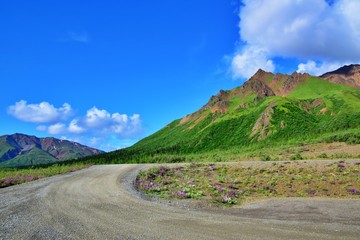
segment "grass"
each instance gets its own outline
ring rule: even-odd
[[[148,163],[212,161],[237,161],[241,159],[262,158],[272,160],[306,159],[311,156],[304,156],[300,153],[296,155],[296,148],[293,154],[283,154],[282,147],[298,148],[305,144],[343,142],[350,144],[360,144],[360,90],[332,83],[311,76],[308,81],[301,84],[289,95],[285,97],[275,96],[261,98],[249,91],[243,95],[230,96],[228,113],[224,114],[207,110],[200,113],[199,118],[180,125],[181,119],[176,120],[152,135],[148,136],[129,148],[123,149],[100,156],[86,158],[84,161],[92,161],[97,164],[110,163]],[[263,120],[264,112],[271,107],[272,113]],[[240,103],[248,103],[246,108],[239,108]],[[253,130],[254,125],[260,120],[258,129]],[[319,106],[312,104],[316,101],[320,102]],[[348,157],[357,157],[360,153]],[[216,159],[211,156],[217,154]],[[265,126],[266,120],[270,122]],[[318,154],[311,157],[316,158]]]
[[[308,81],[302,84],[293,91],[289,96],[289,97],[293,97],[299,99],[305,99],[318,98],[319,96],[323,96],[329,94],[340,93],[344,91],[354,91],[354,88],[349,87],[344,85],[332,83],[322,79],[312,76],[310,76]]]
[[[44,164],[49,164],[54,163],[58,161],[55,157],[52,156],[48,153],[40,149],[35,147],[29,153],[24,155],[20,155],[10,160],[5,161],[0,163],[0,167],[10,167],[25,166],[34,165],[39,164],[37,165]]]
[[[70,165],[62,164],[57,164],[49,166],[38,167],[16,168],[0,168],[0,188],[6,187],[32,181],[51,176],[61,174],[72,172],[89,167],[89,164],[79,163],[68,164]]]
[[[139,173],[134,183],[139,190],[153,197],[157,197],[169,199],[196,199],[205,201],[210,204],[230,206],[240,204],[245,201],[261,199],[272,197],[303,197],[360,198],[360,178],[359,163],[347,163],[343,161],[333,163],[316,165],[302,161],[298,162],[282,162],[264,163],[254,167],[246,167],[239,164],[192,164],[175,167],[158,166]]]

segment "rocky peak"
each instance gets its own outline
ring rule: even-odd
[[[38,147],[41,145],[39,140],[40,139],[34,136],[30,136],[18,133],[14,133],[16,134],[6,136],[7,141],[8,141],[15,145],[15,146],[19,146],[21,148],[25,148],[29,146],[34,146]]]
[[[307,73],[303,74],[295,72],[290,75],[277,73],[275,75],[269,72],[260,69],[246,82],[245,82],[242,88],[246,91],[246,90],[250,90],[258,95],[259,98],[262,98],[270,96],[285,96],[288,94],[299,84],[307,80],[309,76]]]
[[[266,81],[268,77],[274,75],[270,72],[267,72],[261,69],[257,69],[259,70],[248,80],[250,81],[252,79],[256,79],[264,81]]]
[[[353,87],[360,88],[360,64],[352,64],[350,65],[346,65],[334,71],[326,73],[320,76],[322,78],[334,83],[341,84]]]
[[[328,72],[319,77],[321,77],[332,74],[345,75],[349,76],[353,75],[357,73],[360,73],[360,64],[349,64],[351,65],[346,65],[334,71]]]

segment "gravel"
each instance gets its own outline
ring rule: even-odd
[[[360,235],[360,200],[298,199],[273,199],[249,204],[241,207],[224,209],[217,209],[182,207],[168,205],[158,201],[148,201],[132,188],[132,182],[138,171],[149,167],[149,165],[103,165],[93,167],[64,175],[56,176],[16,186],[0,189],[0,239],[358,239]]]

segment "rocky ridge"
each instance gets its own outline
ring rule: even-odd
[[[334,71],[326,73],[320,76],[322,78],[334,83],[341,84],[353,87],[360,88],[360,64],[352,64],[350,65],[346,65]]]
[[[225,114],[228,112],[231,104],[230,100],[236,97],[243,99],[251,99],[250,102],[255,102],[270,96],[286,96],[300,84],[308,80],[310,75],[306,73],[304,74],[295,72],[290,75],[279,73],[275,74],[259,69],[253,76],[240,87],[235,88],[231,90],[220,90],[218,94],[211,97],[210,99],[201,109],[194,113],[187,115],[180,121],[180,125],[187,123],[187,122],[196,120],[201,118],[202,113],[208,110],[212,113]],[[249,102],[243,102],[238,105],[237,108],[247,108]]]
[[[0,163],[5,163],[12,160],[27,156],[32,153],[36,153],[35,156],[39,154],[47,156],[49,162],[59,161],[63,161],[71,159],[83,157],[91,155],[101,154],[103,151],[82,145],[78,143],[49,137],[44,138],[40,138],[23,134],[16,133],[11,135],[5,135],[0,137]],[[30,159],[30,162],[36,163],[36,157]]]

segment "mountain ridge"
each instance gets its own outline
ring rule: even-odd
[[[346,65],[336,70],[329,72],[326,73],[320,76],[322,78],[334,83],[342,84],[353,87],[360,88],[360,64],[349,64],[351,65]]]
[[[37,137],[19,133],[0,136],[0,166],[7,167],[25,166],[30,165],[53,163],[63,161],[104,153],[103,151],[85,146],[78,143],[66,140],[62,140],[50,137],[40,138]]]
[[[198,158],[200,162],[203,156],[216,156],[220,151],[223,155],[228,155],[230,160],[235,160],[244,151],[248,152],[247,157],[255,156],[260,157],[261,151],[259,150],[275,146],[302,146],[304,142],[316,144],[321,143],[343,142],[349,144],[360,144],[360,89],[351,85],[351,76],[345,76],[341,83],[337,83],[325,77],[312,76],[306,73],[299,73],[285,74],[279,73],[273,74],[259,69],[252,77],[241,86],[228,90],[220,90],[218,94],[210,97],[209,101],[198,110],[179,119],[174,120],[153,134],[141,140],[129,148],[119,150],[100,156],[96,161],[104,163],[116,163],[127,162],[131,163],[144,162],[173,162],[192,161],[191,159]],[[350,66],[356,70],[358,65]]]

